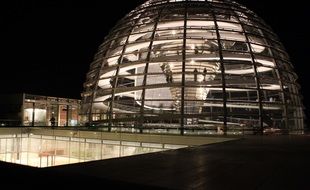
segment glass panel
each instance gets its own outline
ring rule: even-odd
[[[284,103],[283,94],[281,91],[275,90],[261,90],[262,94],[262,99],[264,102],[277,103]]]
[[[0,137],[0,160],[13,163],[27,165],[35,167],[48,167],[82,162],[96,160],[126,156],[160,151],[172,148],[173,149],[185,147],[184,146],[174,145],[165,146],[165,149],[163,144],[157,143],[151,143],[111,141],[107,140],[102,141],[98,139],[87,139],[87,143],[83,138],[56,137],[52,136],[30,135],[30,137],[20,138],[9,137],[5,138],[4,136]],[[47,131],[37,130],[39,131],[34,131],[34,133],[46,132]],[[103,141],[107,144],[102,144]]]
[[[187,38],[193,39],[192,38],[206,39],[210,40],[215,39],[217,39],[217,35],[215,30],[211,30],[195,29],[187,29]],[[202,41],[199,43],[202,44],[207,43]]]
[[[161,14],[162,15],[160,19],[160,21],[164,21],[171,20],[172,22],[176,20],[180,20],[184,19],[184,15],[185,9],[175,8],[172,9],[168,7],[165,7],[167,8],[163,10]],[[184,23],[183,21],[183,25],[184,27]]]
[[[185,116],[184,120],[185,124],[185,127],[192,130],[197,129],[205,130],[207,133],[205,134],[217,134],[218,132],[217,130],[223,127],[223,103],[220,101],[186,101],[185,104]],[[221,132],[223,131],[218,131]]]
[[[180,84],[182,75],[181,76],[182,68],[182,63],[180,62],[161,62],[157,63],[150,63],[149,66],[147,81],[147,85],[151,85],[160,84],[168,85],[170,86],[174,84]]]
[[[237,101],[229,101],[227,104],[227,113],[228,131],[231,131],[231,133],[244,134],[254,134],[258,132],[259,124],[259,107],[258,103],[253,102],[249,102],[243,101],[245,102]]]
[[[239,19],[235,16],[234,16],[231,14],[224,14],[226,15],[223,14],[221,15],[216,15],[217,20],[222,21],[229,21],[239,23]]]
[[[227,84],[229,86],[233,86],[233,83],[241,85],[243,84],[241,82],[246,83],[242,86],[246,86],[252,88],[253,88],[254,81],[255,72],[253,64],[251,62],[251,58],[247,56],[241,56],[244,58],[239,58],[242,60],[233,60],[233,56],[230,57],[226,57],[227,61],[224,62],[225,74],[226,74]],[[251,77],[253,77],[249,81],[245,81]]]
[[[38,126],[46,126],[47,124],[47,111],[46,106],[45,104],[33,103],[25,103],[24,110],[24,125],[29,126],[33,126],[31,125]]]
[[[129,97],[128,95],[125,95],[117,97],[113,104],[113,109],[115,113],[115,118],[120,118],[125,117],[126,112],[127,113],[131,116],[133,116],[134,113],[139,113],[140,111],[140,101],[134,99],[134,97]]]
[[[224,31],[221,30],[219,31],[221,39],[226,40],[237,41],[242,42],[246,42],[246,39],[244,34],[240,32],[238,32]]]
[[[237,31],[243,32],[242,26],[240,24],[236,23],[227,22],[221,21],[217,21],[218,26],[220,30],[224,30]]]
[[[218,52],[218,44],[216,40],[205,40],[201,39],[199,40],[189,39],[187,40],[186,49],[187,49],[186,54],[189,55],[194,55],[209,54],[213,54]],[[210,55],[210,57],[205,57],[205,59],[208,58],[208,60],[216,60],[218,59],[217,55]],[[188,58],[190,57],[188,56],[187,56]]]
[[[269,128],[282,129],[286,129],[285,117],[284,112],[285,108],[284,105],[277,104],[273,102],[271,102],[267,104],[263,104],[263,108],[264,110],[263,115],[264,127],[268,129]],[[282,131],[283,133],[285,132],[283,131]],[[279,130],[278,132],[280,132]]]
[[[249,52],[248,47],[248,45],[244,42],[237,41],[233,41],[221,40],[222,49],[225,51],[229,51],[244,52]]]
[[[188,11],[188,19],[202,19],[202,18],[207,20],[211,20],[211,21],[213,20],[213,16],[211,12],[211,11],[204,7],[202,8],[190,8],[186,11]]]
[[[187,20],[187,27],[192,28],[196,28],[211,29],[215,29],[215,26],[214,21],[208,20]]]
[[[147,40],[151,40],[151,37],[153,32],[144,32],[136,31],[139,33],[135,33],[130,35],[128,40],[129,44],[140,42],[147,41]],[[130,49],[125,52],[127,53],[132,49]],[[140,47],[139,49],[141,49]]]
[[[183,38],[183,31],[185,30],[177,28],[173,29],[174,28],[169,27],[169,29],[158,29],[155,34],[155,41],[160,40],[176,39]],[[169,41],[165,42],[166,41],[162,42],[159,41],[155,43],[154,46],[157,47],[158,50],[160,48],[157,46],[165,45],[165,43],[169,43]]]
[[[253,26],[248,25],[249,23],[244,22],[244,28],[245,32],[250,33],[248,34],[251,34],[258,35],[258,39],[259,38],[263,37],[263,31],[262,33],[261,29],[258,28]],[[257,42],[255,41],[259,42],[259,40],[252,40],[252,36],[251,35],[249,36],[249,40],[252,42],[253,41]],[[240,18],[242,22],[245,19],[241,18]],[[255,37],[254,39],[256,39]]]

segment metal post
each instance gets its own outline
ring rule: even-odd
[[[212,14],[215,26],[216,33],[217,37],[219,53],[220,62],[221,70],[222,87],[223,91],[223,118],[224,130],[223,128],[224,135],[227,135],[227,102],[226,85],[225,72],[225,68],[223,54],[223,49],[221,43],[221,37],[219,31],[219,27],[217,23],[217,19],[215,14],[213,10],[214,10],[212,5],[210,4],[209,4],[211,11],[212,9]]]
[[[66,107],[67,110],[66,115],[66,125],[68,128],[69,124],[69,110],[70,106],[68,104]]]
[[[144,74],[143,85],[142,83],[143,88],[141,97],[142,97],[140,110],[141,116],[139,124],[140,126],[140,133],[143,133],[144,116],[145,98],[147,82],[147,79],[149,66],[153,44],[156,32],[158,23],[162,12],[164,8],[164,7],[159,11],[156,21],[155,19],[155,23],[151,38],[151,41],[148,50],[148,52],[146,60],[146,64]]]
[[[182,58],[182,79],[181,96],[181,135],[184,135],[185,115],[185,92],[186,78],[185,74],[186,70],[186,52],[187,34],[187,29],[188,9],[187,0],[186,0],[185,4],[184,21],[183,41]]]
[[[252,64],[253,64],[256,84],[256,88],[258,97],[259,107],[259,121],[260,131],[259,131],[262,136],[263,134],[263,110],[262,97],[260,85],[260,80],[257,67],[255,60],[254,53],[252,50],[250,40],[246,31],[244,27],[244,25],[241,21],[238,15],[236,15],[244,33],[248,47],[251,56]]]
[[[32,127],[34,127],[35,123],[35,102],[33,102],[33,108],[32,121]]]

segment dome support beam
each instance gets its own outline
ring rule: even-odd
[[[214,20],[215,28],[217,37],[218,47],[220,62],[221,76],[223,92],[223,124],[224,126],[223,131],[224,135],[227,135],[227,99],[226,86],[225,71],[223,53],[223,49],[221,43],[221,37],[219,31],[219,27],[217,21],[217,19],[211,4],[209,2],[208,5],[212,8],[210,9]]]
[[[112,81],[114,81],[112,85],[112,95],[109,107],[108,116],[109,123],[108,124],[108,131],[110,132],[111,130],[113,118],[113,111],[114,113],[113,107],[114,109],[115,94],[118,82],[120,69],[123,59],[127,46],[129,42],[129,38],[130,38],[132,32],[133,32],[135,25],[137,21],[135,21],[135,24],[133,24],[128,36],[127,35],[126,41],[124,45],[122,50],[121,55],[118,60],[117,63],[117,67],[115,76],[115,80]]]
[[[186,75],[185,77],[186,69],[186,45],[187,39],[186,41],[187,35],[187,27],[188,9],[188,0],[186,0],[185,4],[184,23],[183,40],[182,57],[182,77],[181,102],[181,127],[180,125],[181,131],[181,135],[184,135],[185,113],[185,91]]]
[[[246,42],[251,55],[251,60],[254,68],[254,72],[255,76],[254,77],[256,82],[257,92],[259,104],[259,131],[260,135],[263,135],[264,127],[264,116],[263,118],[264,113],[262,101],[262,90],[260,86],[261,84],[260,79],[258,74],[258,70],[255,59],[253,50],[252,50],[250,41],[248,35],[245,30],[244,24],[243,23],[238,16],[237,17],[239,21],[246,39]]]
[[[139,121],[139,128],[140,133],[143,133],[143,128],[145,120],[144,117],[145,113],[144,108],[145,110],[145,97],[147,86],[148,72],[149,68],[149,64],[151,60],[151,56],[153,44],[154,41],[157,28],[161,15],[161,14],[165,8],[164,6],[159,10],[158,15],[154,22],[155,22],[154,27],[150,40],[150,44],[148,50],[147,59],[146,57],[146,62],[143,79],[143,83],[142,84],[143,88],[141,98],[142,98],[141,102],[140,113],[141,115]]]
[[[283,82],[284,80],[283,76],[282,75],[279,70],[278,60],[274,59],[275,56],[274,49],[270,49],[271,52],[270,52],[276,65],[276,73],[279,79],[279,83],[281,90],[282,102],[284,106],[283,114],[285,122],[285,129],[288,130],[289,130],[289,128],[288,109],[287,101],[286,101],[288,97],[285,95],[284,91],[285,91]],[[271,48],[272,46],[268,40],[264,40],[266,44],[268,44]],[[243,24],[242,25],[243,27]]]

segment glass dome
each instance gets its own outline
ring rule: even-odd
[[[303,107],[299,93],[299,86],[296,82],[297,77],[290,62],[289,57],[281,43],[268,25],[254,13],[245,7],[235,2],[227,0],[149,0],[132,11],[116,24],[100,47],[92,63],[84,86],[82,112],[85,122],[91,125],[106,126],[111,130],[120,127],[124,128],[128,127],[141,132],[148,132],[155,129],[162,129],[180,134],[188,133],[197,134],[238,134],[246,132],[261,134],[271,129],[295,133],[302,133],[304,122]]]

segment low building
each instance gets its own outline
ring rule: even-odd
[[[3,126],[52,126],[51,119],[54,118],[55,122],[55,126],[78,126],[79,124],[80,100],[74,99],[44,96],[28,94],[8,94],[6,95],[0,95],[0,125]]]

